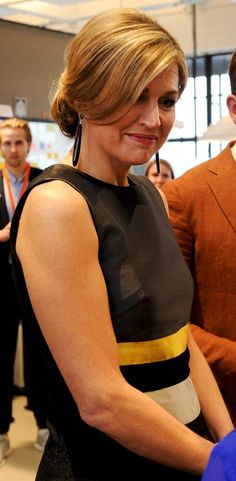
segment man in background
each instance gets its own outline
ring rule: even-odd
[[[10,230],[11,220],[18,202],[31,180],[39,174],[42,170],[32,167],[26,160],[32,142],[31,132],[28,124],[25,120],[14,118],[3,121],[0,125],[0,148],[4,161],[0,175],[0,300],[0,384],[0,466],[4,463],[5,459],[11,452],[8,433],[12,420],[12,403],[14,391],[14,366],[18,328],[21,319],[23,326],[24,367],[25,385],[28,402],[27,407],[33,410],[38,428],[35,446],[38,450],[43,450],[48,435],[45,416],[46,390],[45,380],[42,379],[38,352],[28,327],[21,315],[21,310],[13,280],[10,253]]]
[[[236,424],[236,141],[233,141],[217,156],[191,169],[180,177],[165,185],[162,189],[167,198],[170,212],[170,219],[178,241],[183,253],[192,273],[195,285],[195,293],[191,315],[192,331],[198,344],[209,363],[217,380],[232,417],[234,424]],[[236,125],[236,50],[231,59],[229,67],[229,74],[231,85],[231,93],[227,98],[227,106],[232,120]]]

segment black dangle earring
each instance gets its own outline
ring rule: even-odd
[[[159,175],[160,171],[160,163],[159,156],[159,152],[157,152],[155,156],[156,158],[156,162],[157,172]]]
[[[79,122],[76,133],[74,145],[72,161],[74,167],[77,165],[79,158],[81,144],[82,130],[82,125],[80,115],[79,117]]]

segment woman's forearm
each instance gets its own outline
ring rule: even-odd
[[[214,440],[217,441],[230,432],[233,428],[233,424],[219,389],[217,383],[207,362],[197,345],[191,333],[189,333],[190,364],[191,372],[191,377],[196,389],[199,399],[202,411],[206,422]]]

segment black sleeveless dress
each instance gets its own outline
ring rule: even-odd
[[[187,346],[187,324],[190,314],[193,292],[192,279],[174,236],[160,196],[157,190],[145,177],[129,175],[130,186],[125,187],[113,186],[65,165],[55,165],[47,169],[32,182],[17,207],[12,223],[11,240],[13,264],[18,290],[26,316],[40,347],[43,367],[51,388],[48,403],[48,422],[50,434],[36,477],[37,481],[108,481],[127,479],[149,481],[200,480],[199,476],[170,469],[131,452],[109,437],[82,421],[75,403],[54,361],[41,332],[31,305],[20,263],[15,251],[16,236],[21,213],[28,194],[32,188],[42,183],[58,179],[69,184],[84,196],[89,206],[99,240],[99,261],[106,283],[112,321],[119,349],[121,372],[129,383],[161,403],[166,394],[174,399],[173,408],[181,420],[190,407],[190,413],[183,422],[201,434],[205,428],[198,406],[192,409],[192,397],[182,397],[189,382],[189,354]],[[182,391],[179,402],[175,400],[175,386],[180,386]]]

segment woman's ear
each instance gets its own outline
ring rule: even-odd
[[[227,100],[227,104],[229,112],[229,114],[233,122],[236,124],[236,95],[230,94],[232,95],[228,95]]]

